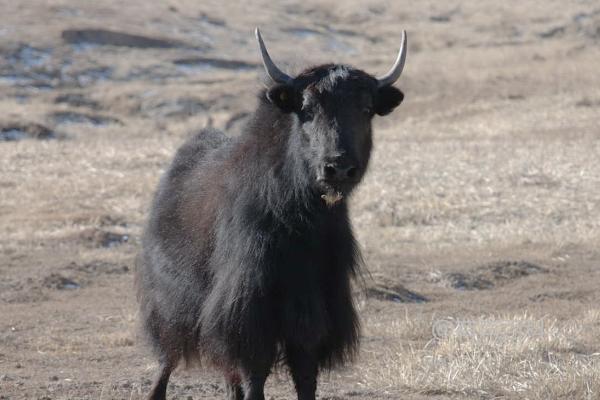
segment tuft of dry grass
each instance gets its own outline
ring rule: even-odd
[[[363,354],[364,359],[359,369],[364,381],[379,387],[400,388],[407,392],[427,394],[445,394],[464,398],[583,399],[597,398],[600,394],[600,353],[587,349],[585,343],[589,342],[591,332],[597,329],[600,314],[597,308],[586,312],[579,318],[564,322],[548,317],[536,318],[527,314],[488,316],[465,320],[442,320],[429,321],[407,314],[404,319],[385,323],[370,321],[367,325],[367,337],[378,337],[383,345],[371,345]],[[442,322],[447,322],[444,335],[435,334],[436,324],[439,329]]]

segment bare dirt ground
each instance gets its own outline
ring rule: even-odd
[[[189,133],[210,124],[237,135],[254,103],[262,77],[252,28],[261,26],[272,55],[292,72],[312,63],[331,61],[349,63],[375,74],[385,72],[394,60],[402,28],[409,32],[409,54],[405,72],[398,85],[406,94],[405,102],[392,116],[376,121],[376,148],[368,177],[352,201],[353,219],[370,274],[357,289],[364,329],[361,357],[355,365],[321,378],[320,399],[600,399],[600,80],[600,5],[594,1],[422,2],[251,1],[245,3],[175,0],[161,1],[0,1],[0,399],[141,399],[149,387],[155,365],[136,336],[136,307],[132,284],[133,263],[152,190],[175,149]],[[168,394],[177,399],[222,399],[223,382],[210,371],[189,370],[176,373]],[[294,399],[285,371],[269,378],[268,399]]]

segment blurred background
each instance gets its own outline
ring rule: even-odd
[[[369,274],[356,289],[363,321],[363,350],[357,364],[322,377],[320,399],[382,399],[597,398],[600,394],[600,315],[598,287],[600,283],[600,4],[595,1],[343,1],[183,1],[1,1],[0,27],[0,399],[141,399],[149,387],[154,362],[137,338],[132,269],[151,195],[175,150],[189,134],[209,125],[238,136],[255,105],[263,74],[253,30],[259,25],[272,57],[291,74],[318,62],[348,63],[375,75],[388,71],[397,54],[402,29],[408,30],[408,61],[397,86],[406,94],[403,104],[390,116],[375,120],[375,150],[367,178],[352,200],[352,215]],[[213,399],[225,396],[221,379],[209,369],[178,372],[169,391],[173,398]],[[267,393],[270,399],[293,399],[292,386],[284,370],[270,377]]]

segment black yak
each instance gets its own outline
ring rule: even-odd
[[[225,375],[228,400],[264,400],[264,383],[272,368],[279,362],[287,363],[300,400],[314,400],[318,373],[352,359],[358,349],[359,325],[351,293],[351,282],[360,268],[360,257],[349,220],[347,199],[366,171],[372,147],[371,121],[374,115],[388,115],[403,99],[403,93],[392,86],[401,74],[406,55],[406,37],[404,32],[396,63],[385,76],[378,78],[346,65],[329,64],[310,68],[292,78],[278,68],[271,60],[257,28],[256,33],[265,69],[273,84],[260,92],[257,107],[241,136],[233,139],[216,130],[206,129],[190,139],[181,147],[161,181],[154,199],[136,272],[136,280],[142,325],[159,360],[160,371],[149,396],[153,400],[165,398],[169,376],[179,362],[196,360],[212,365]]]

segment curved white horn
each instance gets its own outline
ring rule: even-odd
[[[293,80],[292,78],[279,69],[272,60],[266,48],[262,38],[258,26],[255,30],[255,35],[257,39],[260,49],[261,53],[262,62],[266,71],[268,75],[274,82],[279,83],[287,83]]]
[[[406,32],[407,31],[403,30],[401,44],[397,58],[394,64],[390,70],[384,75],[380,77],[377,77],[379,87],[388,86],[393,84],[400,76],[402,72],[405,62],[407,51],[407,39]]]

